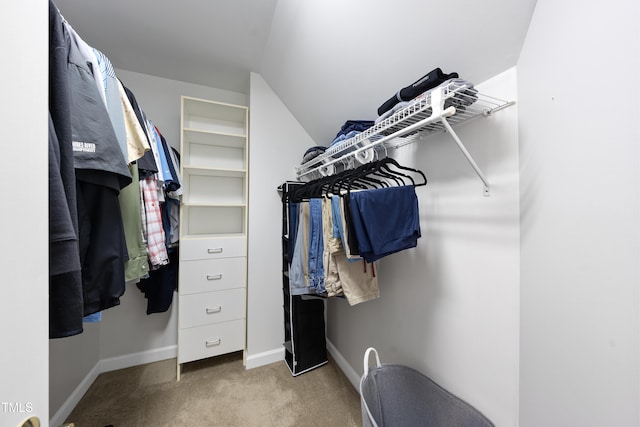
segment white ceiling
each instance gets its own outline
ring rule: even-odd
[[[66,19],[89,44],[103,51],[117,68],[239,92],[247,93],[249,71],[260,73],[315,141],[326,146],[346,119],[375,119],[377,107],[402,87],[410,84],[435,67],[440,67],[446,72],[456,71],[465,79],[478,83],[516,65],[537,0],[393,0],[184,0],[167,4],[151,0],[54,0]]]
[[[259,69],[277,0],[183,0],[172,2],[160,2],[153,0],[53,0],[64,17],[85,41],[107,55],[116,68],[245,93],[248,87],[248,73]]]

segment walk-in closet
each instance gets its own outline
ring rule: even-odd
[[[640,213],[640,4],[634,0],[615,0],[605,6],[572,0],[340,2],[269,0],[198,2],[31,0],[6,4],[0,22],[4,50],[3,169],[9,185],[3,217],[6,230],[1,328],[0,426],[14,427],[36,418],[41,426],[121,425],[368,426],[360,391],[366,349],[375,348],[381,362],[410,367],[475,409],[484,421],[500,427],[575,426],[636,426],[640,424]],[[625,89],[604,103],[600,94]]]

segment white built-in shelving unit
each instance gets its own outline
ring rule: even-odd
[[[180,376],[181,365],[188,362],[235,351],[245,350],[246,334],[247,229],[248,185],[248,107],[182,96],[181,105],[181,171],[184,191],[181,206],[178,330],[178,380]]]

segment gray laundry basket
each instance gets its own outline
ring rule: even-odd
[[[443,427],[494,427],[493,423],[477,410],[467,403],[452,394],[421,373],[411,368],[399,365],[381,364],[377,351],[370,347],[364,354],[364,372],[360,382],[360,389],[363,423],[364,427],[413,427],[420,426]],[[376,366],[369,369],[370,352],[375,354]]]

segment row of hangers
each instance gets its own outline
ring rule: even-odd
[[[353,190],[361,190],[409,185],[416,187],[427,185],[427,179],[424,173],[420,170],[400,165],[395,159],[387,157],[380,160],[365,164],[353,169],[348,169],[337,174],[320,178],[293,189],[290,195],[290,201],[298,202],[312,198],[320,198],[328,195],[348,193]]]

